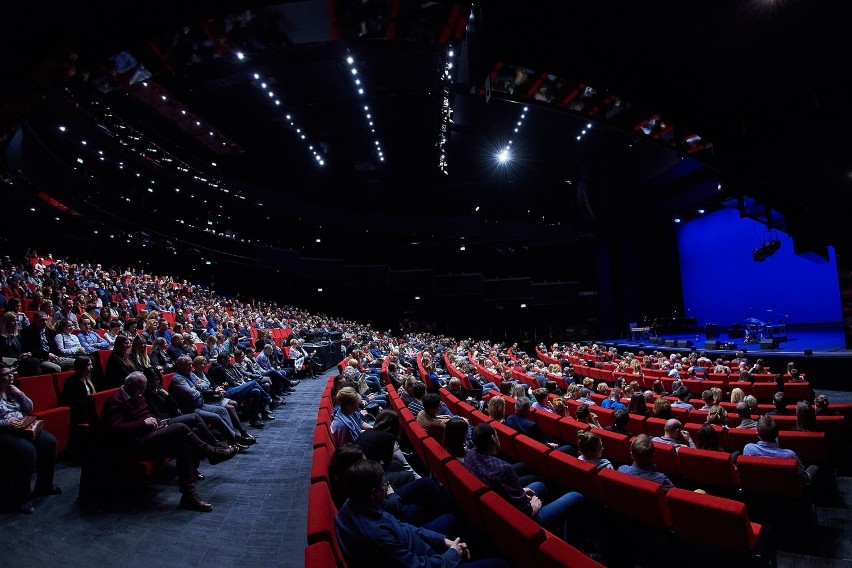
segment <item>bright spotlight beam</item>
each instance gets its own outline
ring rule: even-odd
[[[508,149],[506,148],[501,151],[497,154],[497,158],[500,164],[506,164],[510,159],[510,154]]]

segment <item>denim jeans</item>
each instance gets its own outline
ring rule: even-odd
[[[572,507],[579,505],[583,500],[583,496],[577,492],[567,492],[549,503],[541,507],[534,519],[541,525],[545,527],[552,527],[562,529],[554,531],[557,535],[561,534],[563,539],[567,541],[568,535],[567,524],[567,518]],[[547,488],[543,482],[534,482],[528,486],[541,498],[547,494]]]

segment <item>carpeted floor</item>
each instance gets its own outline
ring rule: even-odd
[[[261,430],[250,429],[259,439],[257,444],[228,462],[213,467],[203,461],[200,469],[208,478],[198,483],[198,494],[215,505],[213,513],[196,513],[178,509],[179,495],[173,463],[161,475],[139,488],[138,500],[118,507],[118,511],[101,514],[87,514],[76,505],[80,468],[67,462],[56,465],[56,482],[63,490],[63,495],[38,499],[34,515],[0,514],[0,528],[3,544],[0,557],[7,566],[34,566],[151,568],[171,566],[240,567],[272,566],[301,567],[304,563],[303,550],[306,544],[307,495],[309,486],[313,435],[319,398],[330,372],[319,378],[303,380],[285,406],[275,411],[277,418]]]

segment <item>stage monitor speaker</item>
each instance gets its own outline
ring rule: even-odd
[[[746,331],[740,324],[732,324],[729,329],[728,333],[728,337],[733,339],[736,338],[744,338]]]
[[[762,339],[760,342],[760,346],[761,350],[772,350],[778,348],[778,344],[776,340],[772,338]]]
[[[805,349],[804,351],[804,355],[807,357],[809,357],[813,355],[813,350],[811,349]]]
[[[690,340],[687,340],[684,346],[687,348],[694,348],[695,346],[694,342]]]
[[[705,326],[705,333],[706,339],[717,339],[719,336],[719,325],[715,323],[707,323]]]
[[[717,350],[721,349],[721,342],[717,341],[705,341],[704,348],[706,350]]]
[[[678,340],[666,339],[665,342],[665,346],[668,347],[678,347]]]

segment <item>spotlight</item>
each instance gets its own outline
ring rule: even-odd
[[[780,249],[781,245],[780,241],[776,239],[773,239],[762,245],[753,251],[753,260],[756,262],[762,262],[771,257]]]
[[[592,127],[592,123],[588,123],[586,127],[587,129],[591,129]]]
[[[360,88],[358,89],[358,93],[362,95],[364,94],[364,90]]]
[[[499,152],[497,156],[498,161],[502,164],[504,164],[508,162],[510,158],[508,148],[506,148]]]
[[[237,52],[236,55],[238,59],[239,60],[243,60],[245,59],[245,55],[241,52]]]
[[[450,49],[448,52],[448,56],[451,57],[455,56],[454,55],[454,53],[453,49]]]
[[[62,132],[65,132],[66,131],[66,127],[64,126],[59,126],[59,130]]]
[[[352,56],[348,56],[346,60],[349,65],[350,63],[350,65],[354,63],[354,59]]]
[[[352,75],[357,75],[357,69],[354,69],[354,67],[351,71]]]
[[[703,209],[698,209],[698,213],[700,214],[704,214],[705,212],[705,210]]]
[[[681,219],[679,218],[675,218],[674,221],[676,223],[680,223],[681,221]]]
[[[258,73],[254,73],[253,77],[254,77],[255,80],[258,80],[260,77]]]

